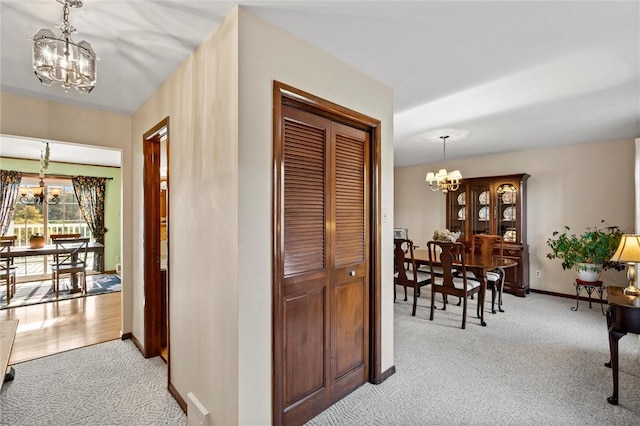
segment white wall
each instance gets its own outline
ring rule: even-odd
[[[131,236],[132,222],[131,193],[132,183],[131,164],[132,160],[131,143],[131,118],[124,115],[66,105],[48,101],[2,92],[0,96],[0,133],[10,135],[118,149],[122,150],[122,181],[121,194],[122,218],[120,239],[122,243],[122,333],[132,332],[132,290],[135,285],[132,278],[132,240]]]
[[[170,116],[170,261],[171,381],[181,395],[193,392],[212,413],[214,424],[269,424],[271,420],[271,196],[273,80],[278,80],[373,117],[382,120],[383,178],[383,204],[390,212],[393,203],[392,104],[391,90],[282,30],[276,28],[240,8],[235,10],[224,22],[136,113],[133,118],[134,174],[141,182],[134,188],[134,207],[136,211],[142,206],[142,153],[139,141],[143,133],[166,116]],[[393,366],[393,318],[391,268],[392,250],[390,241],[392,224],[391,219],[383,228],[383,343],[382,370]],[[135,277],[142,278],[142,219],[138,213],[135,224],[134,247]],[[136,299],[136,328],[141,325],[143,303]]]
[[[563,271],[559,260],[548,260],[545,255],[549,252],[546,242],[554,230],[562,230],[565,224],[578,234],[587,227],[600,226],[603,218],[609,225],[618,225],[626,232],[633,233],[635,225],[635,200],[634,179],[635,151],[633,138],[609,141],[464,159],[395,169],[395,225],[409,228],[409,235],[419,245],[424,245],[431,237],[434,229],[445,227],[445,197],[439,192],[432,192],[425,181],[426,172],[444,167],[460,169],[464,177],[472,177],[521,173],[529,173],[527,200],[527,236],[530,249],[530,285],[532,289],[575,295],[575,271]],[[602,278],[605,284],[626,285],[624,272],[604,271]],[[541,270],[541,278],[535,278],[535,270]]]

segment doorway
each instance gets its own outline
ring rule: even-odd
[[[307,421],[367,381],[377,383],[381,381],[380,350],[380,299],[379,218],[380,194],[379,121],[276,82],[274,92],[273,304],[273,424],[300,424]]]
[[[169,344],[169,296],[170,292],[169,255],[169,212],[169,118],[167,117],[143,135],[144,173],[144,291],[145,298],[144,317],[144,357],[160,356],[169,364],[170,355]]]

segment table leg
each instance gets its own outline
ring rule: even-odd
[[[479,296],[480,315],[481,323],[482,327],[486,326],[486,322],[484,320],[484,305],[486,290],[486,279],[484,276],[484,270],[480,277],[481,288]]]
[[[607,402],[613,405],[618,405],[619,379],[618,340],[627,333],[613,331],[612,316],[610,308],[607,312],[607,324],[609,333],[610,361],[604,365],[612,369],[613,383],[613,392],[612,396],[607,398]]]

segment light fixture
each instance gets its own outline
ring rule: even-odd
[[[80,8],[83,4],[83,0],[56,0],[63,5],[63,21],[55,26],[63,32],[57,39],[51,30],[42,29],[33,36],[33,69],[38,79],[44,84],[48,86],[55,82],[60,83],[66,92],[71,86],[82,93],[90,93],[96,85],[96,56],[90,44],[84,40],[78,43],[73,42],[70,36],[76,29],[68,22],[69,8]]]
[[[434,191],[440,190],[444,194],[450,191],[456,191],[459,187],[462,176],[460,171],[456,170],[449,172],[445,169],[441,169],[437,172],[428,172],[425,181],[429,182],[430,188]],[[449,137],[447,134],[439,137],[443,142],[443,150],[444,160],[446,160],[446,141]]]
[[[39,187],[20,187],[20,194],[19,201],[24,205],[41,205],[44,203],[51,205],[59,204],[61,188],[52,188],[51,193],[47,193],[44,180],[45,175],[45,171],[48,167],[49,163],[50,151],[49,143],[47,142],[45,147],[45,151],[41,153],[40,160],[39,183]]]
[[[621,240],[617,249],[610,260],[613,262],[627,262],[628,268],[627,273],[627,277],[629,284],[623,291],[625,295],[640,296],[640,290],[636,286],[636,280],[637,276],[636,272],[635,263],[640,262],[640,235],[623,234]]]
[[[39,186],[37,187],[21,187],[19,201],[25,205],[41,205],[44,203],[51,205],[55,205],[59,203],[60,199],[60,188],[52,188],[50,194],[46,191],[44,179],[40,177]]]

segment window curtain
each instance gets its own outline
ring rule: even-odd
[[[0,235],[5,235],[8,230],[9,226],[14,214],[16,200],[19,192],[19,188],[22,176],[22,173],[18,171],[0,170]]]
[[[105,194],[106,178],[100,177],[94,177],[78,176],[72,178],[72,182],[79,208],[96,242],[104,244],[104,238],[105,234],[108,230],[104,227],[105,219]],[[100,272],[104,271],[104,254],[96,252],[94,259],[94,265],[93,269]]]

